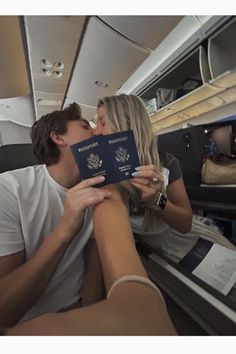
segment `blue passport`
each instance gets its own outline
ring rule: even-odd
[[[105,181],[96,187],[101,187],[105,185],[118,182],[132,178],[131,174],[135,171],[135,167],[140,166],[140,163],[132,130],[125,131],[106,135],[98,135],[78,143],[71,145],[71,149],[76,162],[80,171],[81,178],[86,179],[100,175],[104,175],[106,177]]]

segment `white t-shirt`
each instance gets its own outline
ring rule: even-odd
[[[25,249],[26,261],[34,255],[42,243],[54,229],[58,223],[63,213],[65,196],[66,196],[67,189],[58,184],[50,175],[45,165],[36,165],[0,174],[0,256],[10,255]],[[84,268],[84,264],[83,249],[88,240],[92,235],[93,228],[91,211],[89,208],[86,213],[84,224],[82,230],[75,236],[50,280],[48,286],[35,304],[25,315],[20,322],[22,322],[43,313],[51,312],[55,312],[76,302],[80,297],[79,291],[83,282]]]

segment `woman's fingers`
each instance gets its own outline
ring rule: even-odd
[[[148,165],[144,166],[140,166],[139,168],[136,168],[136,172],[132,174],[133,178],[130,181],[130,183],[141,191],[141,200],[145,202],[148,205],[152,204],[155,199],[156,201],[156,197],[161,191],[163,187],[164,179],[161,173],[159,173],[156,169],[154,165]]]
[[[150,164],[151,165],[142,165],[135,168],[136,171],[140,171],[143,170],[141,171],[147,170],[151,170],[156,171],[156,167],[154,165]]]
[[[131,184],[139,189],[144,192],[148,194],[150,191],[150,189],[148,185],[147,186],[147,182],[145,185],[144,181],[138,181],[138,179],[134,180],[131,180],[130,182]]]
[[[154,165],[147,165],[145,166],[141,166],[136,168],[136,170],[132,175],[134,178],[139,177],[150,179],[153,183],[157,183],[161,178],[162,180],[162,175],[158,172]]]

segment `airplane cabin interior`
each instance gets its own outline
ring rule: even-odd
[[[204,224],[228,242],[219,246],[222,251],[218,263],[216,258],[205,265],[205,269],[198,272],[190,267],[190,263],[199,258],[201,263],[209,250],[203,254],[195,247],[181,260],[176,261],[154,243],[134,232],[137,249],[149,276],[160,289],[165,299],[169,313],[179,335],[235,335],[236,331],[236,49],[235,41],[236,16],[0,16],[0,43],[1,47],[0,64],[0,173],[39,163],[33,154],[29,130],[35,121],[47,113],[65,108],[69,103],[76,102],[81,106],[83,117],[96,126],[96,107],[100,97],[123,93],[137,95],[142,99],[148,111],[159,149],[174,155],[180,163],[187,192],[196,221]],[[214,176],[208,176],[211,167],[216,168]],[[202,246],[201,250],[208,246],[207,241]],[[208,166],[209,159],[213,164]]]

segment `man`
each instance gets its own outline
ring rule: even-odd
[[[10,326],[18,322],[22,322],[44,313],[61,311],[73,307],[83,295],[83,303],[87,304],[99,300],[101,286],[95,287],[102,278],[96,252],[94,246],[88,245],[88,263],[86,267],[88,271],[84,276],[84,248],[92,234],[91,212],[90,208],[111,195],[107,189],[100,189],[93,186],[103,181],[104,177],[96,177],[81,182],[78,168],[71,153],[70,145],[89,138],[93,135],[88,122],[82,118],[79,106],[74,103],[63,111],[56,111],[46,115],[34,123],[31,130],[31,135],[34,152],[41,165],[32,166],[17,170],[6,172],[0,175],[0,322],[1,326]],[[81,288],[85,276],[84,289]]]

